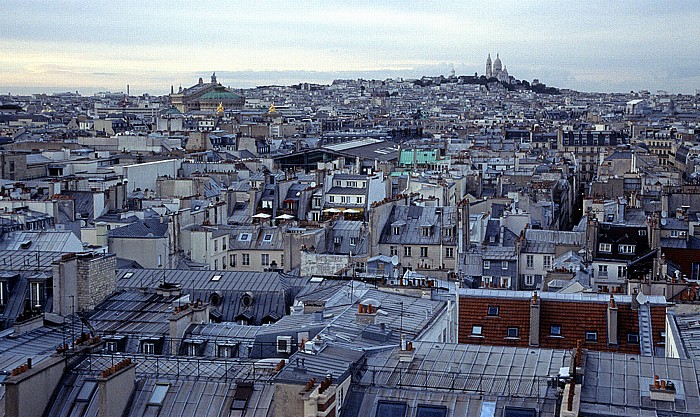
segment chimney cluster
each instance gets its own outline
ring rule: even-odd
[[[659,376],[655,374],[653,384],[649,385],[650,395],[651,400],[669,402],[674,402],[675,400],[676,389],[673,381],[661,380]]]
[[[332,375],[329,375],[324,378],[319,387],[318,394],[322,394],[332,385],[333,381]]]
[[[103,378],[107,378],[112,375],[131,365],[132,361],[131,358],[127,358],[110,367],[106,369],[101,372],[101,377]]]
[[[11,376],[15,376],[19,375],[28,370],[32,368],[32,359],[28,358],[26,363],[19,366],[15,368],[11,371]]]
[[[311,378],[306,384],[304,388],[304,391],[307,392],[311,391],[314,386],[315,386],[316,382],[316,378]]]

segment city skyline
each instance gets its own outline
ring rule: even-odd
[[[0,34],[4,45],[0,54],[0,93],[121,91],[129,84],[133,93],[168,94],[170,87],[189,86],[198,77],[216,71],[222,84],[236,88],[249,88],[257,85],[308,82],[328,83],[337,78],[413,78],[423,76],[448,75],[453,68],[458,75],[483,74],[486,55],[499,53],[515,78],[529,80],[537,78],[548,85],[582,91],[615,92],[662,89],[672,93],[693,93],[700,85],[700,71],[695,62],[700,53],[700,46],[688,40],[697,38],[700,6],[692,2],[586,2],[560,2],[546,6],[531,2],[508,2],[497,5],[479,1],[468,5],[443,2],[339,2],[307,2],[302,6],[284,1],[249,4],[238,2],[206,2],[199,10],[182,1],[85,5],[76,1],[66,0],[46,3],[7,1]]]

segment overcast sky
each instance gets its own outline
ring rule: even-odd
[[[499,53],[510,74],[521,80],[537,78],[549,85],[586,91],[666,90],[670,92],[694,93],[700,86],[700,1],[620,1],[527,1],[434,0],[430,1],[393,0],[255,1],[107,1],[57,0],[47,1],[3,0],[0,16],[0,92],[124,91],[129,83],[133,94],[166,94],[172,86],[191,86],[200,76],[207,79],[215,70],[221,83],[238,89],[266,84],[291,84],[305,81],[327,83],[336,78],[382,78],[448,74],[453,67],[457,74],[483,74],[487,54]]]

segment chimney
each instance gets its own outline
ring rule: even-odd
[[[99,403],[98,417],[121,417],[131,397],[132,392],[135,386],[135,370],[136,366],[129,357],[102,372],[101,376],[97,378],[98,384]]]
[[[61,355],[54,355],[33,366],[29,363],[23,365],[13,370],[11,375],[7,376],[3,382],[5,389],[5,417],[39,417],[44,415],[52,394],[59,385],[65,368],[65,358]],[[37,395],[41,392],[45,395]]]
[[[618,309],[614,298],[611,293],[607,309],[607,340],[609,345],[618,345]]]
[[[377,307],[371,304],[366,304],[360,303],[358,306],[358,311],[356,314],[356,320],[357,324],[361,324],[368,325],[374,324],[377,314]]]
[[[171,355],[177,355],[179,348],[179,341],[182,340],[188,327],[193,323],[202,324],[209,323],[209,304],[199,300],[193,304],[186,304],[181,307],[177,307],[169,318],[169,334],[171,341]]]
[[[530,305],[530,319],[529,342],[529,346],[539,346],[540,332],[540,300],[536,291],[535,291],[531,300]]]

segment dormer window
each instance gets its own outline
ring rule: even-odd
[[[8,299],[8,286],[6,281],[0,281],[0,312],[4,311],[5,306],[7,305]]]
[[[272,240],[273,235],[271,234],[265,234],[263,238],[263,241],[266,242],[271,242]]]
[[[400,227],[398,226],[394,226],[392,229],[392,234],[395,235],[399,235],[400,233]]]
[[[430,236],[431,228],[430,226],[422,226],[420,227],[421,231],[421,236],[425,236],[424,237]]]

